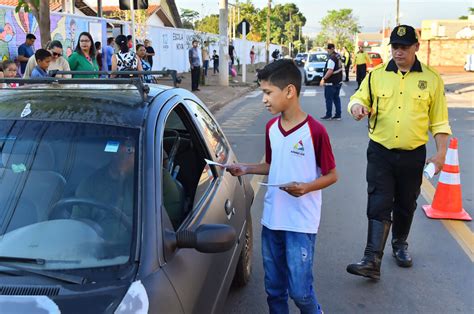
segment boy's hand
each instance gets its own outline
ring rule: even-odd
[[[247,174],[247,166],[240,164],[234,164],[230,165],[227,165],[226,170],[234,176],[241,176]]]
[[[280,189],[295,197],[299,197],[302,196],[307,193],[306,186],[306,184],[305,183],[295,182],[295,183],[289,186],[285,187],[281,187]]]

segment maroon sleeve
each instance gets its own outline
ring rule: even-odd
[[[271,164],[271,157],[272,153],[270,140],[269,131],[271,127],[278,119],[278,117],[272,119],[267,123],[266,128],[265,148],[265,160],[267,164]]]
[[[326,130],[322,124],[315,120],[312,117],[308,120],[314,147],[316,159],[317,164],[321,170],[322,175],[328,174],[330,170],[334,169],[336,167],[335,160],[332,150],[329,137]]]

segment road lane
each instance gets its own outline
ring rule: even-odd
[[[474,311],[474,304],[472,296],[474,272],[471,261],[456,241],[446,229],[441,221],[427,219],[420,207],[427,201],[420,197],[409,242],[415,265],[409,269],[398,268],[391,256],[391,247],[387,244],[382,265],[382,279],[379,283],[346,274],[345,265],[361,259],[365,243],[367,223],[365,214],[366,198],[365,170],[366,166],[367,129],[365,121],[357,123],[347,114],[345,107],[355,87],[354,82],[350,82],[347,86],[343,86],[343,121],[323,121],[330,135],[340,177],[337,184],[323,191],[322,219],[316,247],[315,264],[315,287],[319,300],[326,313],[432,313],[449,312],[468,313]],[[255,93],[220,110],[216,115],[241,162],[259,162],[264,155],[265,124],[272,117],[261,104],[262,93]],[[254,254],[252,279],[248,286],[242,289],[231,289],[226,305],[226,313],[267,313],[266,298],[263,286],[263,270],[260,251],[261,213],[265,188],[261,188],[256,196],[252,210],[254,225]],[[464,205],[471,215],[473,190],[471,159],[473,143],[472,118],[467,109],[450,109],[451,121],[454,132],[460,138],[460,155]],[[325,114],[323,87],[311,86],[303,88],[301,100],[303,109],[317,118]],[[428,146],[428,156],[436,150],[433,140]],[[299,312],[290,301],[292,313]]]

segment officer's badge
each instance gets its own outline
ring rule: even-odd
[[[406,28],[402,26],[398,28],[397,33],[398,36],[403,37],[406,33]]]
[[[419,89],[423,90],[427,88],[427,81],[421,80],[418,83],[418,85]]]

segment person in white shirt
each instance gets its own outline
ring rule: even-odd
[[[229,164],[227,170],[233,175],[255,174],[268,175],[268,183],[278,185],[269,187],[265,197],[262,221],[262,252],[265,275],[265,286],[270,313],[288,313],[288,294],[302,313],[321,313],[321,308],[317,300],[313,287],[313,266],[314,248],[320,220],[322,199],[321,190],[337,182],[337,171],[328,135],[324,127],[308,114],[302,111],[299,100],[302,77],[300,70],[292,60],[282,59],[269,64],[258,72],[258,79],[264,95],[263,100],[265,107],[273,114],[281,114],[268,122],[266,129],[266,161],[260,164]]]
[[[55,40],[50,42],[48,46],[47,50],[51,53],[52,57],[50,64],[47,71],[59,70],[57,71],[70,71],[70,66],[67,60],[63,56],[63,47],[60,41]],[[33,70],[37,65],[37,64],[34,54],[28,61],[22,78],[30,78]],[[71,75],[61,75],[57,74],[59,75],[55,75],[56,78],[71,78]]]

